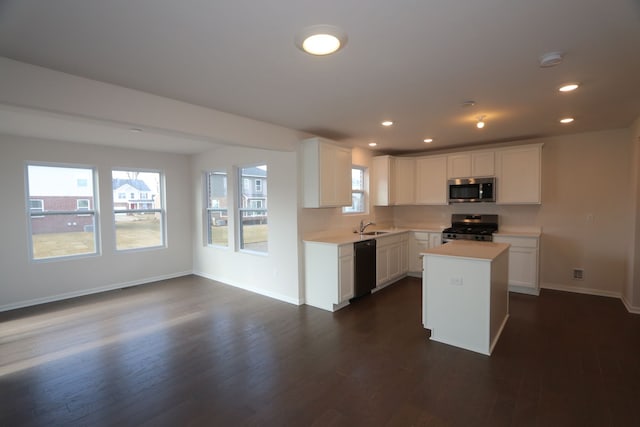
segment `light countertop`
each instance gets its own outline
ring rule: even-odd
[[[304,239],[305,242],[322,243],[338,245],[353,243],[360,241],[368,240],[401,234],[410,231],[409,229],[401,229],[397,229],[381,230],[367,229],[367,231],[385,231],[385,234],[373,235],[360,235],[359,233],[347,232],[332,234],[322,234],[310,236]]]
[[[422,254],[426,255],[454,257],[473,259],[477,259],[492,260],[508,249],[510,245],[505,243],[487,242],[479,242],[463,240],[457,240],[423,251]]]

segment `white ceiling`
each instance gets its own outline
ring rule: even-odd
[[[397,0],[342,1],[166,0],[6,0],[0,3],[0,56],[207,107],[362,146],[375,139],[381,152],[425,150],[625,127],[640,115],[640,3],[636,0]],[[304,27],[316,24],[335,24],[348,34],[348,43],[339,53],[325,57],[314,57],[301,52],[293,42]],[[0,132],[27,134],[29,126],[21,126],[16,111],[2,110]],[[539,68],[538,57],[550,51],[564,51],[564,63],[552,68]],[[568,80],[583,83],[576,93],[560,94],[555,89]],[[81,128],[71,139],[81,141],[96,131]],[[487,126],[481,131],[473,125],[479,115],[486,115]],[[559,125],[558,119],[568,114],[576,118],[572,125]],[[385,118],[397,122],[392,128],[382,128],[379,123]],[[193,141],[184,151],[198,152],[201,143]],[[473,99],[477,106],[462,108],[462,102]],[[436,140],[428,146],[421,141],[428,135]],[[113,135],[92,142],[113,141]],[[66,138],[63,131],[55,137]]]

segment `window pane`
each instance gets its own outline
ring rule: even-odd
[[[268,217],[267,212],[268,204],[267,193],[268,189],[267,172],[267,165],[259,165],[261,166],[241,168],[240,173],[239,181],[243,183],[240,192],[239,226],[240,246],[243,249],[260,252],[268,252]]]
[[[352,189],[355,190],[364,190],[364,170],[360,168],[353,168],[352,171]]]
[[[352,205],[348,207],[343,208],[343,212],[347,213],[364,212],[364,194],[362,193],[354,193],[356,192],[352,193]]]
[[[117,250],[135,249],[160,246],[163,244],[162,239],[162,229],[161,214],[151,213],[115,213],[116,241],[116,246]]]
[[[227,191],[227,173],[223,171],[214,171],[206,174],[206,191],[207,219],[206,228],[208,231],[208,239],[207,243],[211,245],[228,246],[228,213],[227,209],[228,204]]]
[[[365,188],[364,190],[365,182],[365,169],[360,167],[352,167],[352,205],[348,207],[342,207],[342,213],[364,213],[366,205]]]
[[[208,243],[210,244],[222,246],[228,246],[228,220],[227,222],[228,215],[226,210],[220,210],[218,211],[209,211],[208,217],[209,231],[209,236]]]
[[[113,207],[116,236],[116,250],[122,250],[137,249],[164,246],[164,207],[162,197],[162,173],[134,170],[113,170],[112,175]]]
[[[31,217],[33,259],[40,259],[97,253],[94,221],[95,216],[89,214],[80,216],[72,214],[64,215],[51,215]]]
[[[97,237],[95,223],[95,212],[90,211],[94,198],[94,170],[90,168],[35,165],[27,165],[28,183],[28,212],[30,223],[32,258],[36,260],[49,258],[91,254],[97,253]],[[82,215],[75,214],[80,206],[84,206]]]
[[[244,249],[261,252],[268,252],[268,228],[266,211],[262,210],[246,210],[241,212],[241,225],[242,223],[241,232],[241,247]]]

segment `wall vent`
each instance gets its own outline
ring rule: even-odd
[[[573,269],[573,279],[576,280],[583,280],[584,273],[584,269],[580,268],[577,268]]]

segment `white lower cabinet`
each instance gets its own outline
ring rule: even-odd
[[[539,237],[503,236],[494,236],[494,242],[510,244],[509,255],[509,271],[508,275],[509,291],[534,295],[539,295]]]
[[[411,233],[411,236],[409,240],[409,262],[408,271],[410,276],[421,277],[423,268],[423,261],[421,253],[428,249],[442,245],[442,234],[439,232],[424,232],[416,231]]]
[[[330,311],[334,311],[345,306],[354,293],[353,243],[339,245],[315,242],[305,242],[305,304]]]
[[[378,237],[376,244],[376,282],[377,288],[383,287],[406,275],[407,271],[407,264],[406,255],[408,252],[408,238],[407,233],[402,233],[391,236]]]

